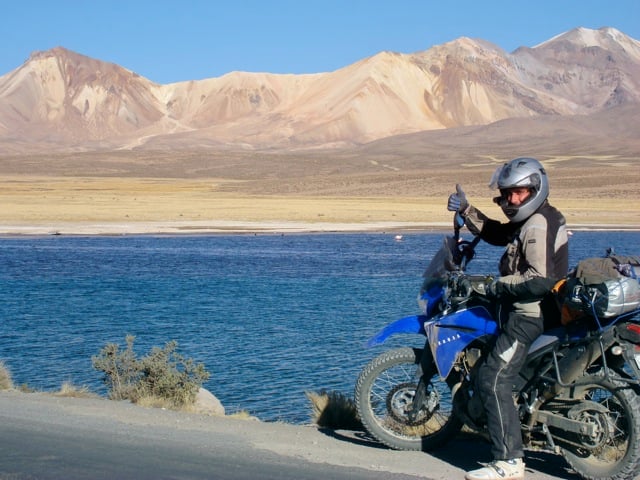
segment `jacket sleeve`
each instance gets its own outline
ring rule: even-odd
[[[476,208],[470,205],[463,215],[467,227],[473,234],[478,236],[483,240],[488,243],[495,246],[506,246],[509,242],[514,230],[513,224],[503,223],[489,218]]]
[[[519,234],[517,242],[521,251],[520,261],[518,267],[518,272],[500,277],[496,286],[497,294],[506,294],[522,300],[532,300],[544,296],[553,286],[555,281],[547,270],[548,264],[548,256],[554,252],[547,252],[549,246],[547,240],[547,221],[544,216],[535,213],[523,226]]]
[[[536,277],[528,279],[518,275],[509,275],[500,277],[496,285],[496,293],[499,295],[508,295],[523,301],[539,299],[548,293],[554,287],[555,281],[545,277]]]

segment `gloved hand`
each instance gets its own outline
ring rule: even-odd
[[[497,279],[492,276],[487,276],[483,278],[474,277],[474,281],[471,282],[472,290],[476,292],[477,294],[488,297],[497,297],[497,290],[496,285]]]
[[[485,291],[486,291],[486,296],[491,298],[495,298],[499,297],[500,293],[500,286],[498,282],[499,279],[493,279],[487,283]]]
[[[468,208],[469,204],[467,200],[466,196],[462,188],[459,184],[456,184],[456,193],[451,194],[448,199],[448,203],[447,207],[449,211],[464,212]]]

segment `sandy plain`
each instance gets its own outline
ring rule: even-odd
[[[496,193],[488,189],[487,183],[499,160],[485,156],[466,163],[454,158],[426,163],[409,155],[394,157],[368,154],[356,155],[351,153],[290,155],[207,153],[110,152],[106,153],[0,157],[0,234],[109,234],[258,232],[397,231],[449,228],[452,216],[446,209],[446,199],[457,183],[462,183],[471,202],[495,218],[505,218],[491,199]],[[570,228],[640,228],[640,170],[637,157],[620,156],[614,157],[558,157],[543,159],[551,180],[551,202],[565,214]]]
[[[213,179],[80,178],[7,177],[0,179],[0,234],[116,234],[258,232],[391,231],[419,230],[448,227],[451,223],[451,215],[446,209],[447,194],[420,197],[408,196],[363,196],[269,195],[242,194],[216,190],[221,181]],[[554,197],[551,202],[563,211],[571,228],[640,228],[640,198],[636,197],[598,198],[588,202],[582,199]],[[501,219],[501,213],[489,200],[480,198],[473,203],[490,215]]]

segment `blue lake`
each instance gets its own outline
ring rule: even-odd
[[[40,390],[58,390],[65,380],[104,395],[100,372],[93,370],[90,357],[111,341],[123,345],[126,334],[135,335],[135,351],[141,356],[171,340],[177,340],[179,353],[204,364],[212,376],[205,386],[219,398],[229,413],[243,409],[265,421],[309,422],[311,410],[305,391],[332,390],[351,396],[357,375],[362,366],[386,346],[367,349],[364,342],[380,328],[400,316],[418,313],[416,299],[423,269],[440,246],[444,233],[406,234],[397,242],[392,234],[362,234],[69,237],[65,236],[0,238],[0,358],[12,373],[14,383]],[[581,258],[604,255],[606,247],[614,247],[617,253],[640,254],[640,232],[577,232],[570,238],[571,265]],[[482,243],[468,271],[475,273],[494,273],[502,250]],[[406,336],[394,339],[391,345],[423,346],[421,337]]]

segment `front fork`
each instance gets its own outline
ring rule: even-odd
[[[421,355],[418,369],[415,373],[419,380],[416,389],[414,398],[411,407],[407,413],[410,422],[415,422],[419,417],[424,415],[424,411],[428,412],[428,416],[431,416],[439,404],[438,393],[434,390],[427,392],[427,384],[436,372],[436,367],[430,349],[428,339]]]

